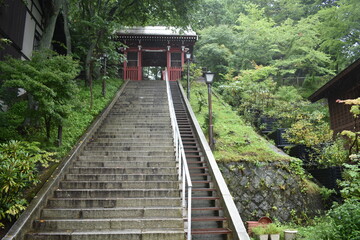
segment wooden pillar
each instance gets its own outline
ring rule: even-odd
[[[128,76],[127,75],[127,52],[126,50],[124,51],[125,59],[126,59],[123,64],[123,79],[126,80],[127,80]]]
[[[138,72],[137,76],[138,74],[138,79],[136,80],[142,80],[142,47],[140,44],[138,47]]]

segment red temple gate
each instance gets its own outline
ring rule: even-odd
[[[193,47],[197,39],[196,33],[192,31],[185,31],[181,32],[179,29],[163,27],[137,27],[133,28],[130,28],[117,32],[117,38],[116,40],[121,42],[127,47],[121,48],[126,58],[123,64],[123,75],[125,80],[144,80],[143,71],[145,67],[159,67],[164,69],[166,66],[170,80],[175,81],[181,79],[183,69],[185,62],[185,53],[188,52],[192,53]]]

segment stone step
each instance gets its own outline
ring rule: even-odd
[[[178,179],[178,175],[176,174],[164,174],[160,175],[148,174],[106,174],[99,175],[89,174],[66,174],[65,176],[65,180],[74,181],[177,181]]]
[[[137,156],[95,156],[92,155],[88,156],[79,156],[78,158],[79,160],[92,161],[99,161],[101,158],[101,161],[144,161],[148,162],[167,161],[175,161],[175,155],[173,156],[143,156],[145,155]]]
[[[156,123],[167,124],[171,124],[171,122],[170,118],[160,118],[162,119],[156,118],[148,118],[139,120],[138,118],[133,118],[125,119],[120,116],[111,116],[113,117],[107,119],[102,123],[107,124],[112,124],[110,125],[116,124],[123,121],[123,122],[135,124],[151,124]]]
[[[58,189],[54,191],[54,197],[65,198],[90,198],[92,197],[97,198],[101,197],[105,198],[110,197],[135,198],[144,197],[180,197],[180,191],[175,189]]]
[[[148,145],[151,146],[160,146],[158,145],[164,146],[169,145],[173,145],[173,141],[172,139],[164,138],[154,138],[148,139],[128,138],[115,139],[113,138],[108,139],[106,138],[97,138],[95,135],[89,143],[90,144],[99,144],[103,145],[105,144],[116,145],[139,146],[137,145],[144,146]]]
[[[111,218],[150,218],[155,217],[176,218],[180,218],[182,215],[182,207],[132,207],[134,208],[126,207],[118,207],[116,208],[70,208],[46,208],[42,210],[41,217],[43,219],[88,219]]]
[[[168,189],[172,188],[177,189],[179,188],[179,181],[121,181],[123,182],[115,181],[63,181],[59,184],[61,189]]]
[[[93,147],[91,146],[102,147],[111,146],[130,147],[137,147],[142,146],[153,147],[161,145],[163,147],[174,147],[173,141],[169,141],[164,139],[157,139],[153,141],[155,142],[149,142],[137,140],[137,141],[133,139],[121,139],[124,141],[114,141],[116,140],[112,139],[111,143],[110,140],[106,142],[107,141],[101,141],[103,142],[98,141],[95,139],[87,144],[87,147]],[[161,142],[159,141],[164,140]]]
[[[83,152],[83,156],[89,156],[96,157],[100,158],[109,156],[114,157],[118,156],[137,157],[143,157],[147,156],[158,157],[167,157],[167,156],[171,157],[175,155],[174,150],[170,151],[109,151],[105,152],[101,151],[87,151]]]
[[[110,111],[109,116],[120,117],[123,121],[127,119],[136,119],[136,122],[142,122],[142,120],[146,120],[150,118],[169,119],[170,117],[169,113],[165,113],[159,112],[158,113],[154,112],[150,114],[145,112],[132,113],[126,112],[128,113],[116,112],[111,112]]]
[[[160,138],[171,139],[172,137],[172,133],[168,132],[170,133],[162,133],[164,134],[158,133],[122,133],[96,134],[96,138],[132,138],[145,139]]]
[[[178,240],[184,240],[184,229],[137,229],[115,230],[110,229],[108,230],[95,230],[81,231],[59,232],[54,231],[48,232],[38,232],[27,234],[26,239],[29,240],[47,240],[52,239],[61,240],[153,240],[157,239]]]
[[[167,124],[161,124],[154,126],[139,125],[131,124],[130,123],[128,124],[117,125],[113,124],[108,124],[104,125],[101,129],[103,131],[119,131],[132,130],[130,131],[138,130],[151,131],[170,130],[170,131],[172,130],[170,125],[166,123]]]
[[[167,218],[163,217],[155,218],[156,217],[148,218],[143,218],[128,218],[124,219],[120,218],[114,218],[92,219],[45,219],[35,220],[34,224],[34,228],[38,230],[48,231],[65,230],[85,230],[118,229],[124,230],[125,229],[158,229],[160,225],[162,229],[171,228],[176,228],[181,229],[184,225],[183,219],[179,217],[180,218]]]
[[[165,198],[50,198],[48,201],[48,207],[53,208],[105,208],[109,209],[121,207],[176,207],[181,206],[181,201],[180,197],[169,197]]]
[[[95,133],[98,134],[104,135],[113,134],[167,134],[172,133],[172,129],[169,128],[165,129],[166,128],[161,129],[153,128],[154,129],[138,128],[121,128],[117,129],[102,129]]]
[[[157,150],[155,151],[170,152],[174,152],[174,146],[167,146],[169,147],[160,146],[154,147],[156,146],[96,146],[94,143],[93,146],[89,146],[85,147],[86,152],[87,151],[94,152],[111,152],[134,151],[138,152],[141,151],[152,151]]]
[[[152,123],[160,122],[163,123],[169,123],[170,125],[170,118],[169,116],[165,117],[158,117],[160,116],[154,117],[150,116],[144,117],[138,117],[132,116],[134,117],[128,116],[116,116],[116,114],[115,114],[110,117],[110,118],[106,120],[106,123],[113,123],[111,124],[117,123],[122,121],[126,122],[145,123],[145,124]]]
[[[116,230],[103,230],[83,231],[57,232],[53,231],[49,232],[42,232],[28,233],[26,239],[29,240],[48,240],[52,239],[57,240],[153,240],[157,239],[159,240],[163,239],[180,240],[184,240],[185,236],[183,229],[138,229]]]
[[[160,161],[156,162],[134,161],[84,161],[77,160],[74,164],[75,167],[128,167],[132,168],[136,167],[141,168],[149,167],[153,168],[164,167],[176,167],[176,164],[177,165],[175,161]]]
[[[165,116],[169,116],[169,112],[167,108],[166,110],[166,107],[158,107],[144,106],[140,107],[130,106],[128,108],[124,107],[114,108],[110,111],[110,114],[121,114],[135,116],[142,116],[146,115],[147,116],[151,115],[155,116],[161,115]]]
[[[106,167],[78,167],[74,167],[70,169],[69,168],[69,173],[72,174],[155,174],[159,175],[164,174],[176,174],[178,169],[174,168],[160,168],[154,167],[140,168],[136,168]]]

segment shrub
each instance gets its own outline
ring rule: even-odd
[[[29,142],[12,140],[6,143],[0,144],[0,222],[7,218],[10,222],[15,216],[15,218],[25,209],[27,202],[24,196],[24,190],[30,186],[38,183],[37,173],[39,167],[47,167],[49,162],[54,160],[51,157],[53,153],[42,151],[38,146],[39,143],[34,142],[30,143]]]
[[[314,240],[312,239],[321,240],[352,240],[359,239],[360,233],[360,201],[354,200],[347,200],[343,205],[335,204],[333,207],[326,215],[326,216],[316,219],[317,223],[315,226],[305,228],[300,230],[301,239],[306,240]]]

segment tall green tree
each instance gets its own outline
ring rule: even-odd
[[[90,67],[93,56],[104,51],[104,48],[110,44],[110,40],[116,30],[124,26],[129,26],[144,25],[148,23],[157,24],[161,24],[179,26],[187,26],[189,23],[189,12],[195,8],[198,0],[177,0],[169,1],[147,0],[146,1],[132,0],[70,0],[71,5],[70,12],[73,32],[78,41],[77,52],[84,63],[84,68],[87,82],[89,81],[91,72]]]
[[[333,68],[338,72],[340,71],[360,57],[360,14],[359,16],[360,8],[360,2],[356,0],[337,0],[337,5],[330,8],[325,8],[318,12],[317,16],[319,17],[320,21],[318,25],[319,32],[321,35],[322,42],[319,44],[322,51],[330,55],[334,63]]]

